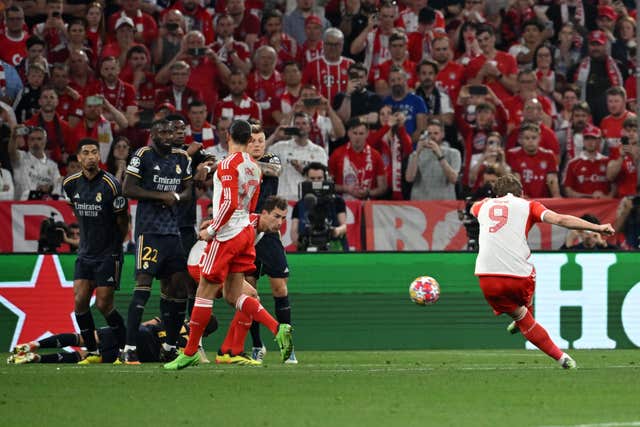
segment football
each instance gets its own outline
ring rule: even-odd
[[[415,303],[419,305],[428,305],[436,303],[438,301],[440,294],[440,285],[435,278],[427,276],[423,276],[415,279],[411,284],[409,288],[410,299]]]

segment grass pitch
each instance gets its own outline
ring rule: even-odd
[[[165,372],[156,364],[134,366],[90,365],[44,365],[0,366],[0,425],[47,426],[87,425],[98,426],[481,426],[582,426],[597,427],[640,426],[640,363],[638,350],[588,351],[571,351],[580,369],[565,372],[550,359],[537,351],[465,351],[338,352],[297,352],[300,365],[279,365],[276,352],[269,353],[264,367],[202,365],[177,372]]]

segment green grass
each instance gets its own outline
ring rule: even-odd
[[[72,365],[46,365],[0,366],[0,425],[61,426],[71,423],[98,426],[454,426],[625,426],[640,425],[640,413],[638,409],[640,364],[637,350],[589,351],[571,351],[580,368],[574,371],[564,371],[540,352],[520,350],[494,351],[431,351],[389,352],[297,352],[300,365],[279,365],[275,350],[267,355],[266,366],[257,368],[230,366],[203,365],[177,372],[164,372],[156,363],[137,366],[94,365],[83,367]]]

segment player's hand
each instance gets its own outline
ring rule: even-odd
[[[200,230],[199,235],[200,239],[204,241],[208,242],[213,240],[213,236],[210,235],[206,227],[205,228]]]
[[[603,224],[598,226],[598,232],[606,236],[611,236],[615,234],[615,229],[610,225],[612,224],[606,223],[608,224]]]
[[[207,230],[205,229],[211,224],[212,220],[203,220],[199,228],[199,232],[203,230]]]
[[[426,148],[427,148],[433,151],[436,156],[439,157],[443,154],[442,153],[440,146],[434,141],[430,139],[426,141]]]
[[[177,200],[173,192],[164,192],[161,197],[163,202],[166,206],[170,207],[174,206],[177,202]]]

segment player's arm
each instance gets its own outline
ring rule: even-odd
[[[562,197],[560,191],[559,186],[558,177],[557,173],[548,173],[546,179],[546,183],[549,189],[549,191],[552,197]]]
[[[162,192],[144,189],[140,185],[141,178],[132,174],[127,171],[124,181],[123,188],[123,192],[124,196],[130,198],[138,200],[145,200],[158,201],[164,203],[169,206],[173,206],[178,200],[176,193],[168,192]]]
[[[550,210],[546,210],[542,215],[542,222],[560,226],[565,228],[577,230],[585,230],[600,233],[606,236],[611,236],[616,232],[610,224],[594,224],[572,215],[560,214]]]
[[[183,178],[182,179],[182,192],[178,194],[178,199],[182,202],[191,200],[193,193],[193,186],[192,163],[192,159],[187,154],[187,163]]]

